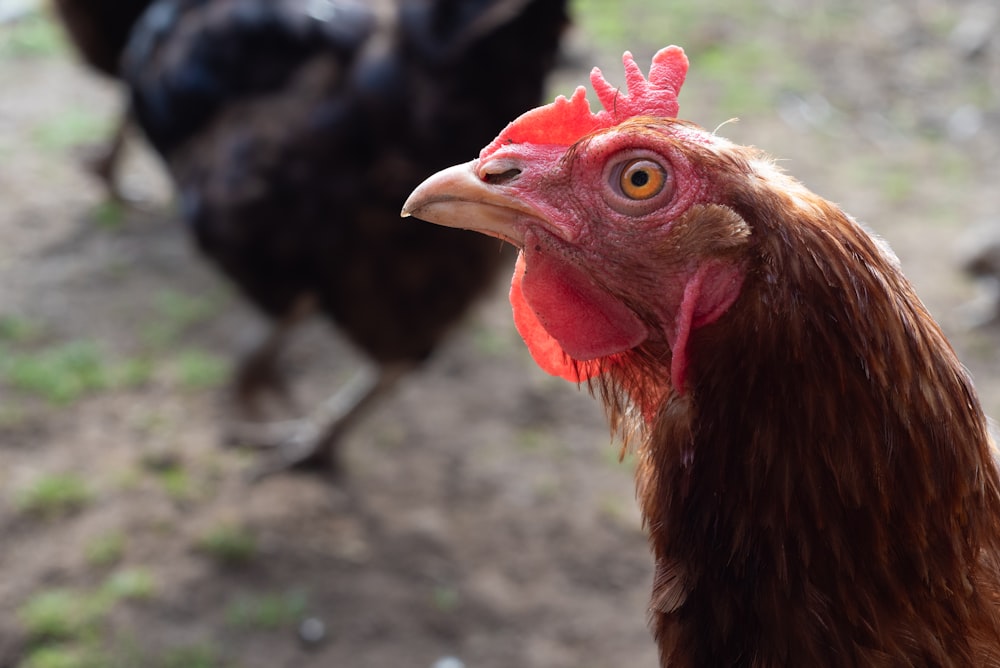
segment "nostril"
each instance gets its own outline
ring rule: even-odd
[[[487,184],[494,185],[502,185],[517,178],[521,174],[521,169],[511,168],[502,172],[494,173],[485,173],[482,178]]]

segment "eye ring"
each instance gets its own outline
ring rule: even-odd
[[[675,175],[672,163],[663,155],[645,149],[626,149],[615,154],[606,160],[603,175],[604,182],[602,190],[603,198],[608,206],[620,214],[632,217],[642,217],[662,208],[672,201],[676,193]]]
[[[660,164],[647,158],[635,158],[623,164],[619,172],[618,181],[618,188],[625,197],[634,201],[642,201],[651,199],[662,191],[668,180],[667,172]]]

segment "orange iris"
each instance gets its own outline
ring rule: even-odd
[[[643,158],[633,160],[627,163],[622,170],[619,183],[622,193],[627,197],[634,200],[647,200],[659,193],[663,188],[667,179],[665,170],[658,164],[651,160]]]

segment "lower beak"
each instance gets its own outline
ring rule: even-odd
[[[505,190],[504,186],[486,183],[478,175],[478,159],[440,171],[428,178],[415,189],[406,201],[401,212],[402,218],[411,216],[439,225],[472,230],[503,239],[519,247],[523,245],[524,229],[530,221],[538,222],[539,215],[528,206]]]

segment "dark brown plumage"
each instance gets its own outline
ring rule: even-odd
[[[55,0],[53,6],[74,46],[85,62],[98,71],[112,78],[119,78],[120,74],[122,53],[129,38],[133,25],[152,0]],[[112,198],[124,199],[116,180],[116,171],[126,133],[130,124],[130,113],[126,107],[119,117],[108,141],[89,162],[89,167],[103,182]]]
[[[741,254],[747,275],[739,299],[725,317],[700,331],[691,343],[691,390],[670,396],[645,434],[647,458],[639,470],[639,496],[652,531],[658,573],[653,605],[656,634],[678,666],[723,665],[716,660],[746,656],[738,665],[1000,666],[1000,563],[1000,494],[984,418],[970,380],[942,334],[892,260],[851,220],[827,202],[811,196],[814,215],[801,216],[783,181],[747,179],[762,156],[736,149],[721,157],[706,155],[696,169],[712,176],[713,188],[753,232]],[[686,222],[717,238],[723,218],[708,211],[678,222],[678,235]],[[609,376],[604,393],[616,397],[621,386]]]
[[[512,293],[516,321],[538,363],[572,380],[588,380],[605,401],[613,424],[638,444],[638,495],[656,559],[651,615],[663,667],[1000,667],[1000,483],[986,421],[971,381],[942,333],[902,274],[894,254],[846,214],[780,171],[767,156],[676,119],[676,97],[688,65],[682,51],[673,46],[656,54],[648,82],[627,55],[628,91],[616,91],[597,73],[591,78],[606,110],[592,115],[581,95],[538,109],[515,121],[472,162],[442,171],[416,189],[403,211],[450,226],[467,227],[509,240],[522,248]]]
[[[121,56],[135,22],[152,0],[54,0],[53,6],[73,44],[85,61],[94,68],[110,77],[119,78]]]
[[[511,116],[537,103],[567,19],[564,0],[379,1],[365,4],[336,0],[159,0],[145,16],[130,45],[125,69],[141,126],[168,165],[180,195],[182,213],[199,246],[256,306],[279,323],[290,323],[310,301],[382,369],[370,383],[361,382],[353,399],[366,403],[410,367],[423,361],[510,259],[496,242],[450,230],[401,224],[397,213],[408,192],[429,174],[488,141]],[[302,452],[285,451],[289,459],[328,459],[336,436],[354,411],[330,406],[323,425],[290,435]],[[270,345],[241,370],[243,396],[252,395],[254,379],[270,366],[276,345]]]

